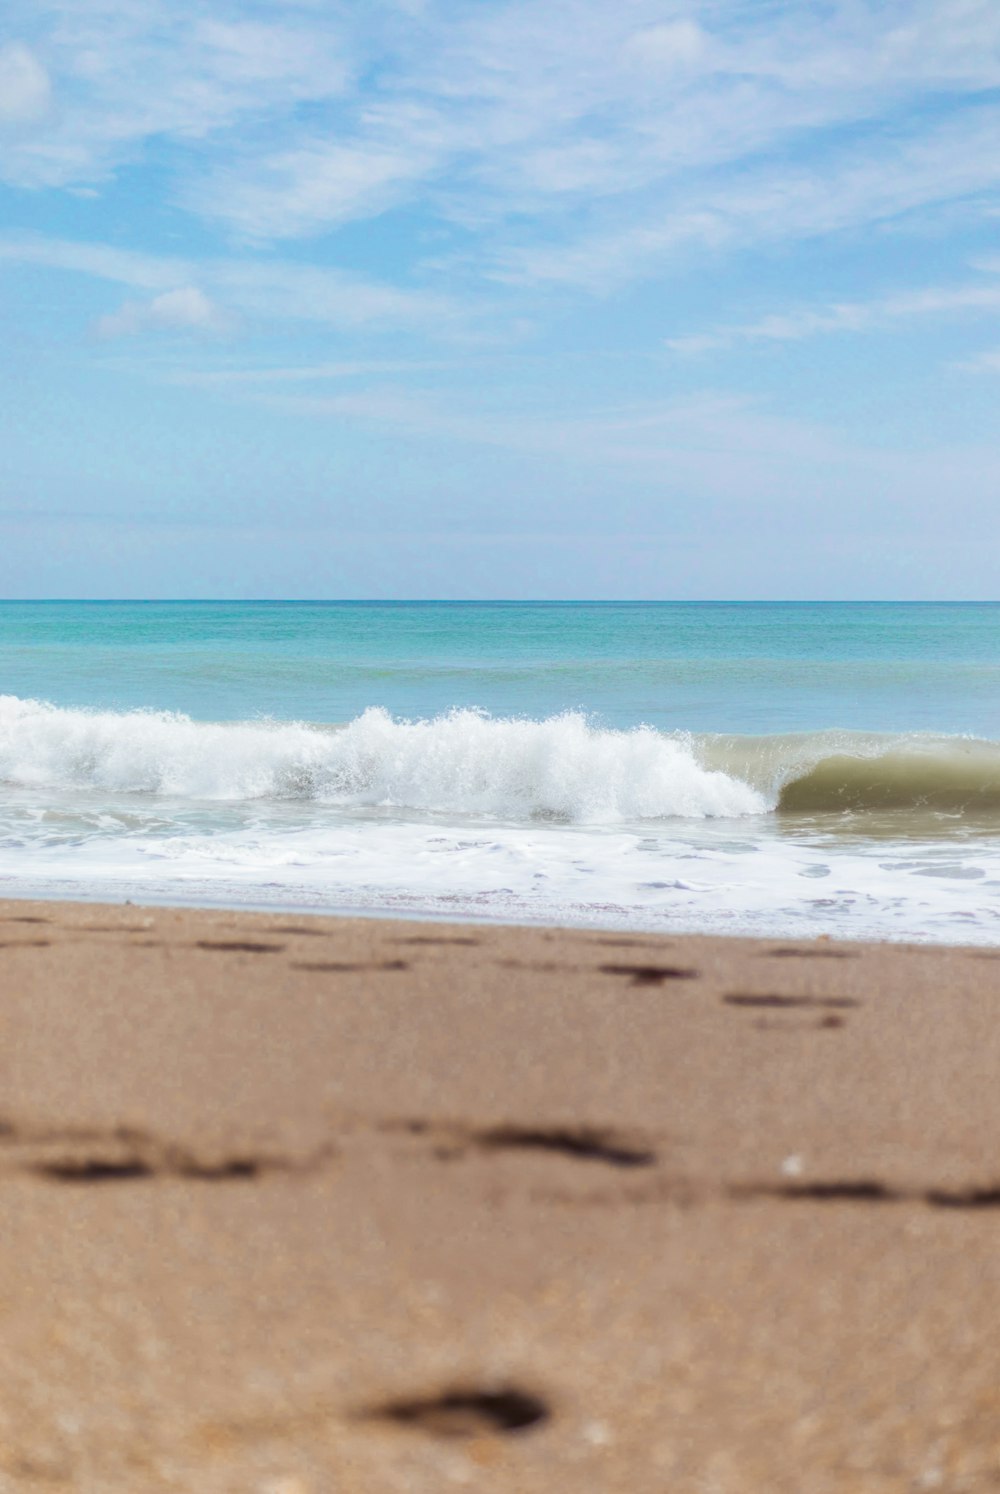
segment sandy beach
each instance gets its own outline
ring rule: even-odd
[[[7,1202],[0,1251],[0,1489],[126,1494],[178,1489],[206,1494],[438,1494],[443,1489],[739,1494],[749,1491],[980,1491],[1000,1489],[1000,1024],[1000,951],[785,940],[761,942],[9,901],[0,905],[3,1053],[0,1164]]]

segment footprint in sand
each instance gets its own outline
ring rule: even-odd
[[[435,1395],[390,1401],[362,1413],[363,1419],[382,1421],[419,1430],[437,1437],[454,1438],[516,1433],[538,1426],[551,1419],[552,1413],[548,1403],[537,1394],[514,1386],[498,1389],[454,1388]]]

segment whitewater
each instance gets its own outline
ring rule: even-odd
[[[753,737],[600,727],[576,711],[540,720],[492,717],[482,710],[457,709],[427,720],[400,719],[375,706],[341,726],[269,720],[202,722],[176,711],[80,709],[4,695],[0,707],[0,891],[40,895],[69,895],[558,922],[634,928],[953,939],[990,943],[1000,930],[1000,743],[966,738],[832,731]]]
[[[1000,607],[994,604],[378,603],[64,603],[0,603],[0,894],[521,921],[635,929],[997,943],[1000,938]]]

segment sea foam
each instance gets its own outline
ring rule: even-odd
[[[269,720],[210,724],[173,712],[72,709],[0,695],[0,781],[20,788],[85,789],[210,801],[296,800],[338,805],[595,825],[675,818],[737,818],[775,812],[809,814],[917,808],[951,812],[1000,811],[1000,744],[966,738],[828,731],[769,737],[721,737],[662,732],[645,725],[622,731],[602,728],[573,712],[533,721],[460,708],[430,719],[400,720],[373,706],[342,727]]]
[[[576,713],[539,721],[492,717],[473,710],[456,710],[429,720],[396,720],[381,708],[369,708],[344,727],[328,728],[300,723],[199,723],[181,714],[146,711],[112,712],[63,708],[5,695],[0,698],[0,780],[23,787],[84,788],[209,800],[300,799],[350,806],[372,806],[525,819],[548,818],[580,823],[602,823],[681,816],[696,818],[754,815],[768,808],[764,794],[746,782],[698,761],[690,739],[640,727],[628,731],[600,729]]]

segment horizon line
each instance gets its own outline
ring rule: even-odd
[[[750,598],[716,597],[699,598],[587,597],[556,598],[550,597],[417,598],[343,597],[53,597],[0,597],[0,606],[43,605],[201,605],[214,606],[237,605],[316,606],[493,606],[563,606],[586,605],[617,606],[850,606],[863,605],[976,606],[1000,604],[1000,598],[976,598],[858,597],[854,598],[756,597]]]

